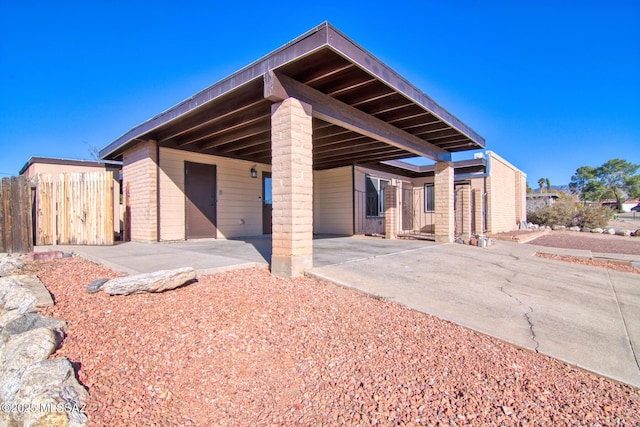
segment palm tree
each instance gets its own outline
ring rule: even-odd
[[[540,178],[538,181],[539,188],[539,192],[543,192],[542,191],[546,183],[546,179],[544,178]]]
[[[550,181],[547,177],[545,180],[546,180],[546,184],[547,192],[550,192],[551,190],[551,186]]]

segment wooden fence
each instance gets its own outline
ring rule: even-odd
[[[6,177],[1,179],[0,190],[0,252],[17,253],[27,253],[31,251],[33,247],[32,208],[32,196],[30,182],[24,177]]]
[[[73,244],[84,245],[110,245],[114,244],[113,213],[113,173],[109,171],[104,172],[64,173],[53,177],[47,174],[38,175],[36,186],[36,198],[35,220],[36,228],[35,239],[37,245]]]

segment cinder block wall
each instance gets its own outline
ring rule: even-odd
[[[490,173],[487,179],[487,231],[491,233],[496,233],[510,231],[517,229],[520,222],[525,214],[523,208],[526,204],[526,175],[514,166],[493,152],[487,151],[490,163]]]
[[[127,184],[129,193],[131,241],[150,242],[157,241],[157,219],[158,215],[157,202],[157,154],[155,141],[145,141],[137,144],[123,154],[123,182],[126,200]]]

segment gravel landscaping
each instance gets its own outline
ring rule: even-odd
[[[54,357],[65,356],[74,364],[80,381],[90,390],[86,410],[91,426],[324,425],[611,425],[640,426],[640,390],[615,382],[397,304],[307,278],[293,279],[273,278],[266,270],[251,269],[201,277],[197,283],[162,293],[110,296],[104,293],[88,294],[84,289],[93,279],[117,277],[113,271],[77,257],[29,264],[30,271],[38,275],[54,297],[56,305],[47,312],[69,322],[68,336]]]
[[[527,243],[549,247],[590,250],[595,253],[616,253],[623,254],[640,255],[640,237],[617,236],[605,234],[564,231],[553,231]]]

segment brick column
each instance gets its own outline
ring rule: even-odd
[[[483,194],[481,190],[477,189],[473,190],[474,208],[474,213],[473,211],[474,219],[474,227],[473,234],[483,234],[483,226],[484,222],[483,217]]]
[[[158,215],[157,196],[157,179],[158,175],[156,141],[150,140],[137,144],[123,153],[123,180],[124,188],[129,190],[130,205],[128,209],[130,219],[131,241],[154,242],[158,241],[157,224]]]
[[[472,216],[471,207],[471,193],[470,186],[465,185],[461,187],[461,191],[460,195],[462,199],[461,206],[462,215],[461,220],[462,228],[459,232],[466,237],[465,238],[469,236],[471,232],[471,214]]]
[[[448,243],[453,242],[454,238],[455,217],[454,216],[454,170],[453,163],[449,161],[440,161],[435,164],[434,200],[435,208],[434,216],[435,220],[435,236],[436,242],[443,243]]]
[[[384,191],[385,195],[384,205],[385,207],[385,239],[395,239],[398,228],[398,186],[387,185]]]
[[[313,206],[312,114],[312,109],[310,105],[293,98],[289,98],[272,106],[271,122],[272,154],[272,176],[273,216],[271,273],[277,276],[296,277],[313,266]]]

